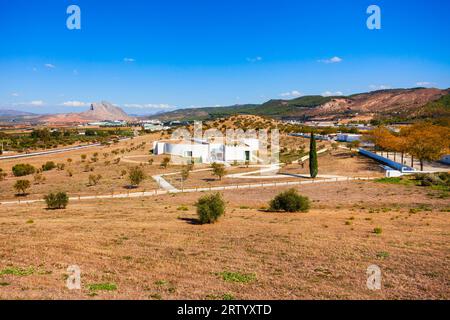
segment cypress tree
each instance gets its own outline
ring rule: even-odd
[[[314,135],[314,133],[311,133],[310,145],[309,160],[310,175],[312,178],[316,178],[318,174],[318,162],[316,146],[316,141]]]

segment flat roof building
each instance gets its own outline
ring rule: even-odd
[[[225,162],[229,163],[234,162],[257,162],[257,158],[259,147],[259,140],[252,138],[246,138],[234,143],[225,143],[223,139],[211,141],[195,139],[187,140],[169,140],[155,141],[153,145],[153,153],[156,155],[166,154],[180,157],[188,159],[191,159],[196,162],[203,163]]]

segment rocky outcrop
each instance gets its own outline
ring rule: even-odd
[[[111,103],[104,101],[97,103],[92,103],[89,110],[80,114],[81,117],[92,120],[131,120],[131,118],[120,108],[111,104]]]
[[[47,115],[40,118],[40,121],[50,123],[83,123],[97,121],[108,120],[112,121],[117,120],[122,120],[129,121],[133,119],[126,114],[121,108],[114,105],[105,101],[101,101],[103,102],[92,103],[89,110],[81,113],[71,113],[61,114]]]

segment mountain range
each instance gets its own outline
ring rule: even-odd
[[[190,108],[155,114],[144,118],[157,119],[165,121],[174,120],[190,121],[195,120],[207,120],[225,117],[237,114],[265,116],[276,119],[286,120],[290,119],[303,120],[325,120],[329,121],[342,120],[360,120],[385,119],[408,120],[416,118],[441,118],[450,119],[450,89],[422,88],[411,88],[409,89],[395,89],[381,90],[345,96],[333,96],[327,97],[315,95],[299,97],[291,100],[279,99],[273,99],[261,104],[249,104],[224,107]],[[26,112],[11,110],[0,110],[0,120],[29,121],[41,123],[84,123],[105,120],[124,120],[128,121],[137,119],[126,114],[121,108],[103,100],[102,102],[92,103],[88,111],[77,113],[69,113],[38,115]]]
[[[409,119],[425,115],[431,103],[436,103],[441,114],[449,117],[449,110],[448,97],[450,89],[420,88],[412,88],[410,89],[397,89],[381,90],[347,96],[304,96],[291,100],[277,99],[268,101],[262,104],[249,104],[224,107],[214,107],[181,109],[151,116],[150,118],[164,120],[201,120],[212,119],[229,116],[235,114],[250,114],[271,117],[277,119],[327,120],[348,119],[361,119],[368,120],[376,118],[390,118]],[[442,99],[443,103],[439,103]]]
[[[37,115],[32,113],[20,111],[7,109],[0,109],[0,117],[17,117],[30,116],[34,116]]]

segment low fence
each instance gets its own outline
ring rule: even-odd
[[[169,190],[153,189],[155,190],[145,191],[120,193],[114,194],[114,191],[110,194],[94,195],[88,196],[82,195],[70,196],[68,200],[73,201],[91,200],[100,199],[111,199],[132,198],[147,197],[170,194],[192,193],[201,192],[223,191],[247,189],[262,188],[305,185],[310,184],[343,182],[356,181],[367,181],[377,179],[374,177],[335,177],[337,178],[315,179],[299,181],[278,182],[268,183],[263,183],[241,184],[211,187],[202,187],[181,189]],[[0,202],[0,205],[17,204],[27,204],[41,202],[45,201],[42,199],[22,200]]]

